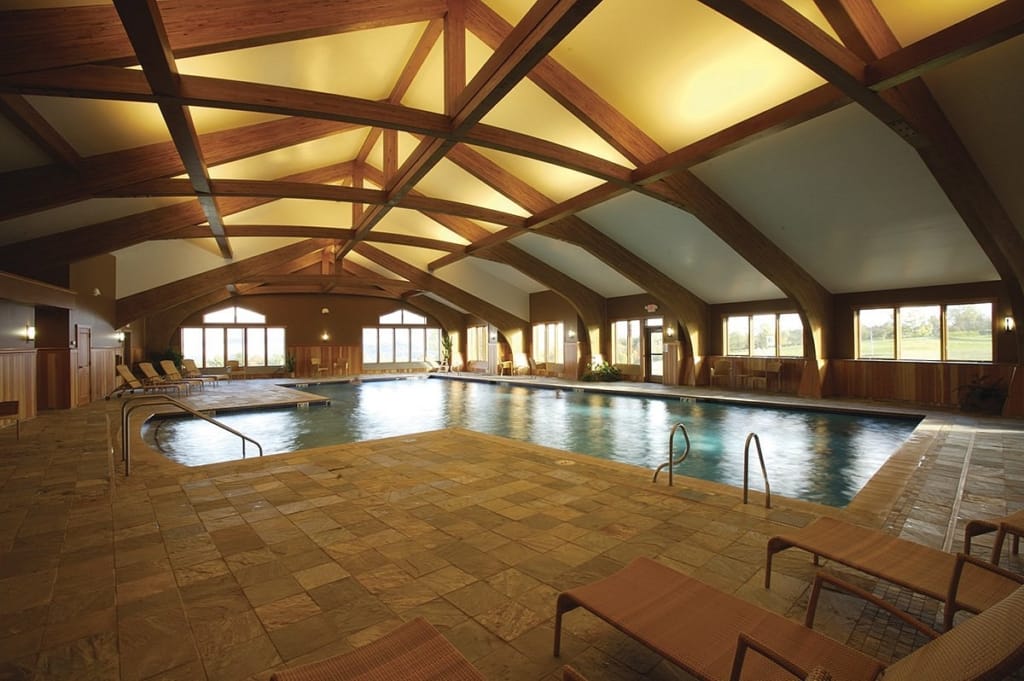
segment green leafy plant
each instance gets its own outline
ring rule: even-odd
[[[622,371],[606,361],[592,367],[582,375],[581,380],[591,382],[613,382],[622,380]]]
[[[152,363],[157,364],[163,360],[171,360],[174,364],[176,368],[180,371],[182,367],[183,354],[172,348],[169,347],[162,352],[150,353],[150,359]]]
[[[447,332],[442,332],[441,343],[441,347],[442,361],[447,364],[450,363],[452,355],[452,341],[450,336]]]
[[[1002,410],[1003,406],[1008,394],[1008,389],[1002,378],[994,378],[986,375],[971,380],[968,384],[959,386],[957,391],[960,410],[973,411],[999,414]]]
[[[285,355],[284,363],[284,367],[287,372],[294,372],[296,364],[296,357],[293,353],[289,353]]]

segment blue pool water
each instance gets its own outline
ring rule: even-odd
[[[674,424],[683,422],[693,445],[688,459],[675,469],[676,473],[742,487],[744,441],[750,432],[759,433],[773,494],[844,507],[916,427],[918,419],[771,408],[669,398],[623,396],[466,381],[418,379],[341,384],[312,385],[304,390],[330,397],[331,406],[217,414],[217,419],[260,442],[268,454],[341,443],[376,439],[452,427],[460,427],[653,469],[667,460],[668,436]],[[163,419],[151,423],[144,434],[149,443],[174,460],[190,466],[240,459],[241,447],[238,438],[196,419]],[[755,453],[751,454],[751,489],[763,489]],[[677,451],[682,447],[683,437],[674,438]]]

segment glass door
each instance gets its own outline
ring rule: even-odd
[[[658,326],[645,326],[645,348],[644,363],[645,381],[661,383],[663,379],[664,347],[663,340],[663,330],[659,319]]]

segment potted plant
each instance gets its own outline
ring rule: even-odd
[[[295,373],[296,359],[294,353],[287,353],[285,357],[284,363],[284,367],[286,374],[290,377],[294,377]]]
[[[452,348],[452,341],[450,336],[447,332],[442,332],[441,343],[442,367],[446,370],[450,370],[451,366]]]

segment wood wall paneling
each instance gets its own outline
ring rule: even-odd
[[[36,350],[34,348],[27,350],[0,350],[0,401],[8,401],[15,400],[19,402],[19,419],[24,420],[35,417],[37,413],[36,382]]]
[[[70,352],[69,348],[44,348],[37,351],[37,409],[42,410],[67,409],[71,407],[71,376],[70,369],[71,363]]]

